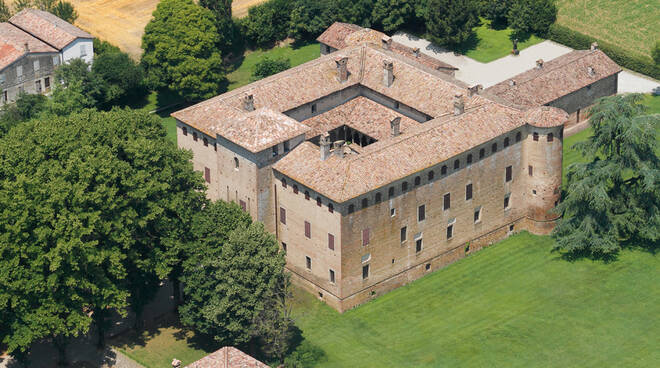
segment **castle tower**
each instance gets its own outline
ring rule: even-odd
[[[547,234],[553,229],[555,221],[559,215],[552,210],[559,204],[562,180],[563,127],[568,118],[568,114],[559,108],[542,106],[530,110],[525,113],[524,118],[528,125],[528,134],[523,144],[523,150],[524,154],[522,170],[526,183],[523,198],[527,207],[527,216],[531,221],[530,231],[539,234]]]

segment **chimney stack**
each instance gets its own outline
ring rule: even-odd
[[[252,94],[248,95],[246,95],[243,99],[243,106],[244,110],[249,111],[247,112],[253,111],[255,110],[254,105],[254,99]]]
[[[595,76],[595,71],[593,67],[589,66],[587,69],[588,73],[588,75],[592,77]]]
[[[324,161],[329,158],[330,154],[331,143],[330,140],[329,135],[326,131],[320,138],[319,144],[320,146],[320,155],[321,161]]]
[[[480,84],[478,84],[474,86],[468,88],[468,97],[471,97],[475,95],[480,93],[483,89],[483,86]]]
[[[344,156],[344,151],[345,141],[343,140],[338,140],[333,143],[333,148],[334,146],[333,153],[336,154],[339,158],[343,158]]]
[[[173,359],[171,364],[173,368],[180,368],[181,364],[181,361],[177,359]]]
[[[590,50],[591,48],[591,52],[592,51],[598,50],[598,46],[599,47],[597,42],[593,42],[591,45]]]
[[[414,47],[416,48],[413,48],[413,53],[416,58],[420,57],[420,49],[418,47]]]
[[[514,80],[510,80],[509,83],[510,86],[514,86],[516,85],[516,81]]]
[[[536,68],[538,69],[542,69],[543,67],[544,62],[543,59],[538,59],[536,62]]]
[[[459,115],[463,113],[464,113],[465,107],[463,96],[462,94],[456,94],[454,97],[454,115]]]
[[[381,44],[383,49],[386,50],[390,50],[392,42],[392,38],[388,36],[383,36],[381,40]]]
[[[383,60],[384,75],[383,79],[384,85],[389,88],[392,84],[394,79],[393,70],[393,65],[392,61],[388,60]]]
[[[400,123],[401,119],[400,117],[396,117],[390,122],[391,130],[391,136],[394,137],[400,135]]]
[[[25,42],[24,45],[25,52],[29,52],[29,46],[28,42]]]
[[[343,82],[347,81],[348,77],[347,60],[349,59],[346,57],[337,57],[335,60],[336,63],[337,73],[338,78],[339,82]]]

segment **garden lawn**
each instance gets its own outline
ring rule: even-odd
[[[266,55],[272,58],[284,57],[289,59],[292,67],[299,65],[319,57],[320,55],[320,47],[318,43],[312,43],[303,46],[295,47],[291,45],[281,47],[277,47],[267,50],[257,50],[246,53],[242,62],[235,70],[227,75],[229,81],[229,85],[228,89],[231,90],[246,85],[251,82],[251,78],[255,68],[256,63],[263,59]]]
[[[610,43],[636,54],[640,54],[650,57],[650,50],[655,41],[660,39],[660,0],[557,0],[558,14],[557,23],[579,32]]]
[[[494,29],[490,28],[490,21],[481,18],[481,25],[474,28],[474,34],[465,42],[457,47],[455,50],[461,53],[480,62],[486,63],[500,58],[509,55],[513,47],[511,35],[513,31],[509,28],[503,29]],[[518,49],[521,50],[543,41],[543,39],[533,35],[526,35],[519,38]]]
[[[326,356],[316,365],[320,367],[647,367],[657,367],[660,360],[657,344],[660,328],[656,316],[660,314],[660,290],[657,286],[660,276],[660,262],[658,257],[642,251],[624,251],[616,262],[608,264],[586,260],[567,262],[551,251],[553,242],[550,238],[521,233],[412,283],[375,299],[369,303],[341,315],[303,291],[296,294],[293,315],[307,342],[323,350]]]

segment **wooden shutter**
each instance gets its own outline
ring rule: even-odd
[[[282,224],[286,224],[286,210],[284,208],[280,207],[280,221]]]
[[[311,224],[307,221],[305,221],[304,226],[305,226],[304,231],[305,229],[305,235],[307,238],[311,238]]]
[[[369,229],[363,229],[362,234],[362,245],[365,246],[369,244]]]
[[[212,182],[211,181],[210,173],[210,169],[206,167],[205,166],[204,173],[205,181],[208,183]]]
[[[334,250],[334,235],[329,233],[328,234],[328,247],[330,250]]]

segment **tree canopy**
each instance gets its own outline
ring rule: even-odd
[[[9,8],[6,4],[4,0],[0,0],[0,22],[6,22],[11,16],[11,12]]]
[[[70,2],[61,0],[16,0],[13,5],[17,12],[27,8],[35,8],[49,12],[62,19],[73,24],[78,17],[78,15],[73,6]]]
[[[431,40],[441,45],[457,45],[467,40],[472,33],[472,29],[478,24],[478,11],[476,2],[473,0],[429,0],[428,7],[429,5],[426,26]]]
[[[143,53],[142,61],[146,74],[146,80],[151,88],[166,88],[176,92],[189,101],[194,101],[212,97],[218,93],[225,79],[223,71],[221,54],[217,49],[218,35],[215,16],[211,11],[196,4],[191,0],[163,0],[158,5],[153,14],[153,19],[147,24],[142,42]]]
[[[291,66],[290,60],[288,58],[280,57],[275,57],[273,58],[266,56],[256,63],[252,78],[254,80],[258,80],[276,74],[285,70],[289,69]]]
[[[551,25],[555,22],[557,15],[557,9],[554,0],[512,0],[508,16],[508,23],[511,28],[517,32],[543,34],[548,31]]]
[[[179,240],[177,223],[180,209],[193,207],[204,200],[202,176],[192,170],[190,153],[177,149],[168,139],[159,119],[144,112],[117,110],[102,112],[88,110],[68,116],[33,120],[14,128],[0,140],[0,216],[0,338],[11,351],[27,350],[31,343],[46,338],[64,338],[86,333],[93,318],[103,328],[103,317],[112,310],[125,314],[129,297],[134,301],[147,295],[153,284],[145,285],[144,280],[165,278],[172,269],[166,252]],[[131,272],[139,273],[139,277],[132,277]]]
[[[575,145],[589,161],[573,164],[568,168],[566,196],[556,209],[563,215],[553,233],[557,248],[573,254],[584,254],[592,256],[608,256],[620,251],[623,242],[630,241],[640,244],[655,244],[660,237],[660,160],[658,156],[657,130],[660,125],[660,115],[644,115],[645,108],[640,102],[643,96],[635,94],[602,98],[591,109],[590,121],[594,134],[588,139]]]

